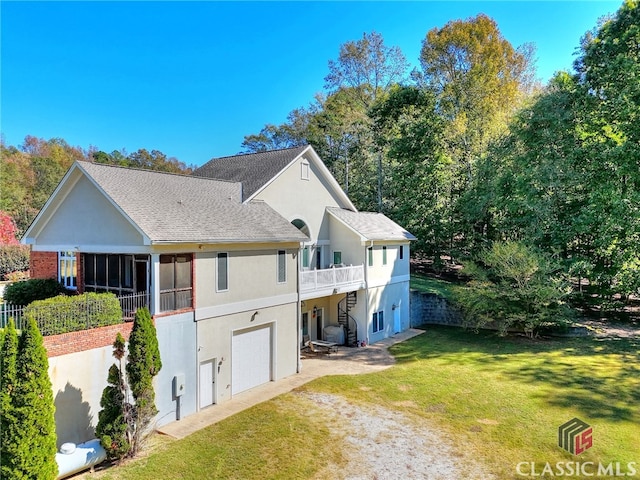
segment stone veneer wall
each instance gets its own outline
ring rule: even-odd
[[[410,325],[414,327],[422,325],[431,324],[457,326],[462,326],[463,319],[461,313],[451,305],[447,299],[438,295],[410,290],[410,317],[411,321]]]

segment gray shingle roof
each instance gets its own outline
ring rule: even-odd
[[[351,228],[367,240],[380,241],[386,240],[390,241],[413,240],[417,238],[399,225],[381,213],[369,212],[356,212],[335,207],[327,207],[327,211],[336,218]]]
[[[242,182],[242,200],[244,201],[252,195],[272,179],[309,147],[305,145],[286,149],[216,158],[212,159],[193,172],[194,176],[223,180]]]
[[[308,238],[271,208],[262,202],[240,203],[241,187],[239,183],[111,166],[85,162],[77,163],[144,233],[154,243],[178,243],[189,242],[198,243],[272,241],[300,241]]]

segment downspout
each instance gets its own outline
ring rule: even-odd
[[[365,293],[366,297],[365,306],[365,339],[366,345],[369,345],[369,332],[370,304],[369,300],[370,300],[369,288],[368,271],[369,266],[368,257],[368,249],[365,241],[364,259],[363,266],[364,264],[365,282]],[[373,248],[373,240],[369,240],[369,247]]]
[[[300,346],[302,341],[301,334],[301,304],[300,277],[300,261],[299,257],[300,253],[300,244],[298,249],[298,253],[294,255],[296,262],[296,280],[297,298],[296,321],[296,335],[297,341],[296,345],[297,361],[296,373],[301,373],[302,369],[301,354],[301,348]]]

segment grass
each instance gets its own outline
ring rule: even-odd
[[[410,279],[411,289],[419,291],[423,293],[429,293],[438,295],[448,299],[450,299],[452,295],[450,288],[451,288],[451,283],[444,280],[438,279],[420,274],[412,273]]]
[[[454,328],[432,327],[424,334],[392,348],[398,363],[388,370],[369,375],[324,377],[304,386],[303,390],[336,393],[362,405],[380,405],[406,414],[416,422],[437,429],[465,457],[472,456],[499,479],[517,478],[515,467],[520,462],[603,462],[640,463],[640,343],[637,339],[603,340],[592,339],[532,340],[522,337],[500,338],[489,332],[473,333]],[[340,449],[341,441],[293,394],[287,394],[243,412],[180,441],[166,441],[147,457],[99,474],[101,479],[209,478],[280,478],[284,479],[331,478],[326,469],[328,464],[335,463],[334,475],[345,462]],[[593,426],[593,447],[577,458],[557,447],[557,428],[575,416]]]

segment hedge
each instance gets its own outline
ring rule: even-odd
[[[3,298],[5,302],[21,306],[28,305],[34,301],[54,297],[66,292],[64,286],[54,279],[31,279],[25,281],[17,282],[7,285],[4,291]]]
[[[53,335],[76,331],[85,330],[110,325],[118,324],[123,322],[122,309],[116,296],[112,293],[87,293],[76,296],[59,296],[43,300],[34,301],[25,308],[24,313],[27,319],[35,319],[43,335]]]

